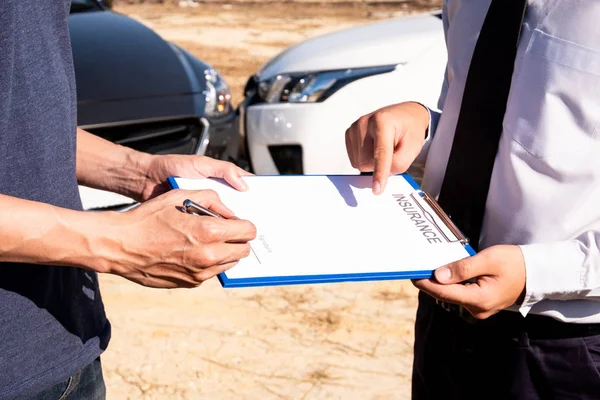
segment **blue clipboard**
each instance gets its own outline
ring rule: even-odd
[[[426,279],[432,277],[433,270],[415,270],[411,271],[384,272],[339,274],[309,275],[284,276],[245,278],[227,278],[227,270],[217,276],[223,288],[257,287],[262,286],[279,286],[309,284],[335,283],[342,282],[371,281],[416,279]],[[467,240],[433,199],[429,197],[420,187],[416,181],[408,174],[401,174],[404,178],[416,191],[421,191],[434,210],[461,239],[467,253],[472,256],[476,254],[475,250],[471,247]],[[180,189],[176,180],[177,177],[169,177],[167,181],[171,189]]]

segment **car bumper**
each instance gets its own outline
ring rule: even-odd
[[[249,107],[246,113],[246,127],[249,151],[252,156],[251,161],[254,172],[258,174],[340,174],[356,172],[347,160],[344,133],[353,121],[340,120],[333,120],[329,117],[327,108],[321,105],[309,104],[305,105],[260,105]]]
[[[252,104],[252,98],[248,97],[239,106],[241,135],[244,139],[247,155],[252,171],[257,174],[348,174],[357,173],[348,160],[345,148],[345,131],[353,121],[353,117],[331,118],[332,115],[340,114],[335,110],[338,105],[334,102],[311,104]]]

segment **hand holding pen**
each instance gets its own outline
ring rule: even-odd
[[[207,190],[195,191],[173,190],[144,203],[128,212],[110,214],[111,218],[118,220],[110,224],[116,229],[108,235],[107,242],[116,236],[114,243],[124,243],[118,236],[128,235],[127,249],[114,246],[114,255],[106,268],[106,272],[118,274],[132,281],[146,286],[167,288],[199,286],[203,282],[236,265],[239,260],[248,256],[251,251],[249,242],[256,237],[256,228],[251,222],[235,218],[233,213],[221,201],[215,191]],[[208,216],[212,218],[199,217],[195,215]]]

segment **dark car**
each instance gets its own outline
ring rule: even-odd
[[[154,154],[197,154],[237,162],[240,142],[235,111],[231,105],[228,85],[216,70],[178,46],[164,40],[156,33],[139,22],[113,11],[101,0],[72,0],[69,22],[76,75],[78,103],[78,126],[116,143]],[[96,199],[84,198],[84,207],[98,206]]]

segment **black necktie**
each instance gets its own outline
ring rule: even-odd
[[[523,18],[527,4],[527,0],[492,0],[476,44],[469,69],[452,147],[438,200],[439,204],[470,241],[472,246],[477,250],[493,166],[498,147],[514,65]]]

